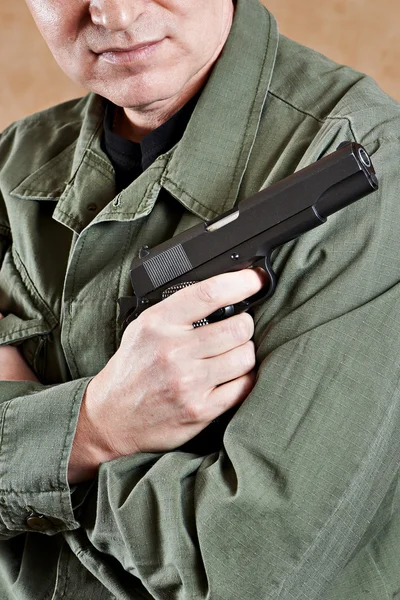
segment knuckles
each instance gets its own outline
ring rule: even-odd
[[[154,335],[161,336],[163,331],[162,322],[162,318],[159,314],[158,306],[149,309],[140,314],[140,315],[133,324],[135,327],[137,332],[142,335],[147,337],[149,335],[153,336]]]
[[[252,341],[248,341],[243,347],[243,351],[241,357],[243,366],[248,371],[252,370],[256,366],[255,346]]]
[[[204,407],[200,403],[193,402],[186,402],[184,406],[184,410],[182,412],[182,420],[191,423],[199,423],[205,421],[205,412]]]
[[[216,279],[208,279],[199,282],[194,288],[197,297],[200,301],[202,303],[213,305],[217,303],[220,295],[220,287]]]
[[[228,330],[229,335],[236,341],[240,344],[242,344],[250,340],[253,335],[254,331],[254,323],[252,317],[247,313],[243,313],[236,316],[225,320],[226,326]]]

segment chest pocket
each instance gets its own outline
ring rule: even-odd
[[[6,317],[0,320],[0,345],[11,345],[18,346],[28,364],[43,383],[48,383],[46,375],[47,354],[48,346],[52,337],[52,333],[59,325],[58,320],[51,310],[46,302],[38,293],[16,251],[10,246],[6,251],[0,271],[0,310]]]

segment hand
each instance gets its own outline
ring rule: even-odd
[[[178,447],[195,436],[215,418],[245,399],[254,385],[255,349],[251,339],[255,328],[250,314],[244,313],[217,323],[194,329],[192,324],[224,306],[238,302],[258,292],[264,284],[264,277],[257,270],[245,269],[238,272],[221,275],[183,289],[147,310],[128,326],[123,336],[120,347],[104,368],[89,384],[83,401],[69,466],[69,481],[74,483],[93,476],[100,463],[121,456],[141,452],[165,451]]]
[[[12,346],[0,346],[0,380],[20,380],[39,381],[36,376],[27,364],[18,349]],[[4,318],[0,312],[0,319]]]

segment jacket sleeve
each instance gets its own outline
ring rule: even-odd
[[[78,527],[72,508],[70,488],[67,482],[67,466],[81,401],[89,378],[56,385],[42,385],[38,383],[22,381],[0,381],[0,539],[7,539],[25,531],[38,531],[49,534]],[[38,314],[32,314],[23,327],[13,314],[0,321],[0,344],[19,342],[23,338],[39,335],[43,330],[43,324]],[[4,218],[0,222],[0,268],[11,244],[11,235],[6,222]],[[0,297],[0,310],[5,300]]]
[[[1,484],[0,521],[0,539],[6,539],[25,531],[38,531],[48,534],[52,534],[79,526],[74,516],[71,501],[71,493],[67,480],[67,467],[81,401],[89,379],[83,379],[53,386],[45,386],[32,382],[0,382],[0,480]]]
[[[280,279],[275,295],[256,313],[256,336],[259,370],[256,386],[227,427],[220,452],[203,456],[177,451],[159,455],[136,455],[101,465],[97,491],[87,503],[81,521],[86,531],[86,554],[100,552],[115,557],[125,570],[139,578],[154,598],[191,599],[269,598],[317,600],[348,561],[390,518],[399,467],[400,445],[400,314],[400,260],[398,250],[398,224],[400,220],[400,185],[393,158],[399,154],[400,142],[395,137],[386,141],[375,141],[368,146],[381,182],[380,191],[328,219],[327,223],[281,249],[274,262]],[[82,543],[70,532],[66,533],[72,546]]]

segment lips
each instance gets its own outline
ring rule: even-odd
[[[159,42],[161,40],[153,40],[149,41],[145,41],[141,42],[129,47],[117,47],[119,46],[106,48],[95,52],[97,54],[105,54],[121,52],[130,52],[139,50],[146,47],[151,46]]]
[[[164,40],[165,39],[155,40],[141,42],[129,47],[124,47],[118,46],[106,48],[96,53],[99,57],[106,62],[114,64],[127,64],[141,62],[151,57],[157,50]]]

